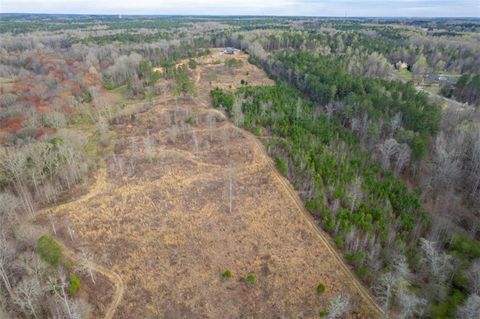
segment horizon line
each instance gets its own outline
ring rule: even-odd
[[[423,19],[454,19],[463,18],[480,20],[480,16],[346,16],[332,16],[324,15],[326,16],[318,15],[314,16],[298,15],[272,15],[264,14],[260,15],[244,14],[211,14],[213,15],[205,14],[182,14],[174,13],[176,14],[136,13],[125,14],[123,13],[70,13],[28,12],[0,12],[0,15],[19,15],[23,14],[36,15],[59,15],[57,16],[66,15],[89,16],[110,16],[135,17],[147,16],[150,17],[258,17],[287,18],[291,17],[298,18],[340,18],[344,19],[363,18],[403,18],[414,19],[418,18]]]

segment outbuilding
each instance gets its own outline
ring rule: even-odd
[[[226,47],[224,51],[224,54],[228,54],[233,55],[235,53],[235,49],[230,47]]]

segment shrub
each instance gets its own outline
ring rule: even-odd
[[[223,278],[228,278],[232,277],[232,272],[229,270],[227,270],[223,272],[222,275]]]
[[[84,92],[82,99],[82,102],[87,103],[91,103],[93,100],[93,98],[90,92],[86,91],[88,92]]]
[[[320,310],[319,315],[319,316],[323,318],[324,317],[328,316],[328,311],[326,310]]]
[[[191,125],[195,124],[194,123],[194,118],[191,116],[189,116],[189,117],[185,119],[185,123]]]
[[[69,283],[69,288],[68,288],[71,295],[75,295],[77,292],[80,286],[80,281],[76,275],[72,273],[69,277],[70,285]]]
[[[198,63],[197,61],[193,59],[189,59],[188,65],[190,69],[195,69],[197,67]]]
[[[325,291],[325,285],[323,283],[319,283],[316,288],[317,294],[322,295]]]
[[[246,276],[246,280],[247,284],[252,285],[254,285],[256,281],[256,278],[254,274],[249,274]]]
[[[276,165],[281,174],[286,175],[288,172],[288,166],[285,160],[277,156],[275,156],[274,159]]]
[[[465,256],[470,260],[480,257],[480,241],[470,239],[464,236],[460,235],[454,236],[450,245],[450,250],[455,254],[459,254]]]
[[[44,235],[38,239],[37,244],[37,253],[48,263],[52,266],[57,267],[63,258],[63,254],[61,246],[55,241],[55,239],[48,235]]]

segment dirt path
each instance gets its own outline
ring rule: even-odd
[[[102,275],[106,277],[113,283],[115,287],[115,291],[110,304],[105,313],[104,319],[113,319],[115,312],[123,297],[125,289],[125,285],[121,277],[116,273],[98,264],[93,264],[92,270],[97,273]],[[57,241],[62,247],[65,255],[78,263],[81,262],[74,251],[57,239]]]
[[[272,160],[268,155],[264,146],[252,133],[242,130],[243,134],[252,142],[262,155],[265,161],[272,172],[273,175],[283,189],[295,203],[298,212],[304,217],[304,221],[312,228],[320,241],[325,245],[329,252],[335,259],[345,274],[351,281],[362,297],[380,317],[385,317],[385,314],[380,306],[376,302],[369,291],[366,289],[356,276],[346,265],[343,259],[333,246],[328,236],[317,224],[309,212],[305,208],[303,203],[299,198],[296,192],[288,181],[278,170]]]
[[[64,203],[51,208],[47,208],[39,211],[38,216],[49,214],[53,214],[67,208],[72,207],[85,202],[104,191],[108,187],[107,178],[107,171],[105,165],[102,164],[96,174],[95,181],[94,183],[86,194],[73,201]],[[115,287],[115,291],[113,295],[112,300],[104,315],[104,319],[113,319],[115,312],[123,297],[125,289],[125,284],[122,278],[116,273],[108,269],[101,265],[93,263],[92,266],[93,271],[106,277]],[[62,246],[65,255],[78,263],[81,262],[75,251],[67,246],[57,238],[57,242]]]
[[[445,97],[435,93],[429,91],[422,87],[417,85],[417,86],[414,87],[419,91],[426,93],[431,99],[438,101],[443,101],[447,103],[449,104],[447,105],[454,106],[460,108],[464,108],[469,106],[465,104],[450,98]]]
[[[107,180],[107,171],[105,165],[102,164],[99,168],[96,173],[95,180],[94,184],[90,187],[88,192],[82,196],[75,200],[67,202],[57,205],[53,207],[46,208],[39,211],[38,215],[53,214],[60,211],[70,207],[74,207],[79,204],[87,201],[101,192],[106,189],[108,185]]]

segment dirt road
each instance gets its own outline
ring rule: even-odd
[[[305,223],[314,230],[317,235],[317,238],[325,245],[329,252],[335,259],[340,267],[350,279],[366,303],[370,304],[372,308],[376,311],[379,317],[385,317],[385,314],[382,309],[377,303],[370,293],[359,280],[355,274],[348,267],[343,259],[333,246],[333,244],[326,233],[320,228],[311,215],[305,208],[303,203],[298,196],[296,192],[288,181],[278,170],[272,160],[268,155],[263,145],[254,135],[249,132],[243,131],[246,137],[253,142],[256,146],[260,150],[279,184],[296,204],[298,213],[304,217]]]

